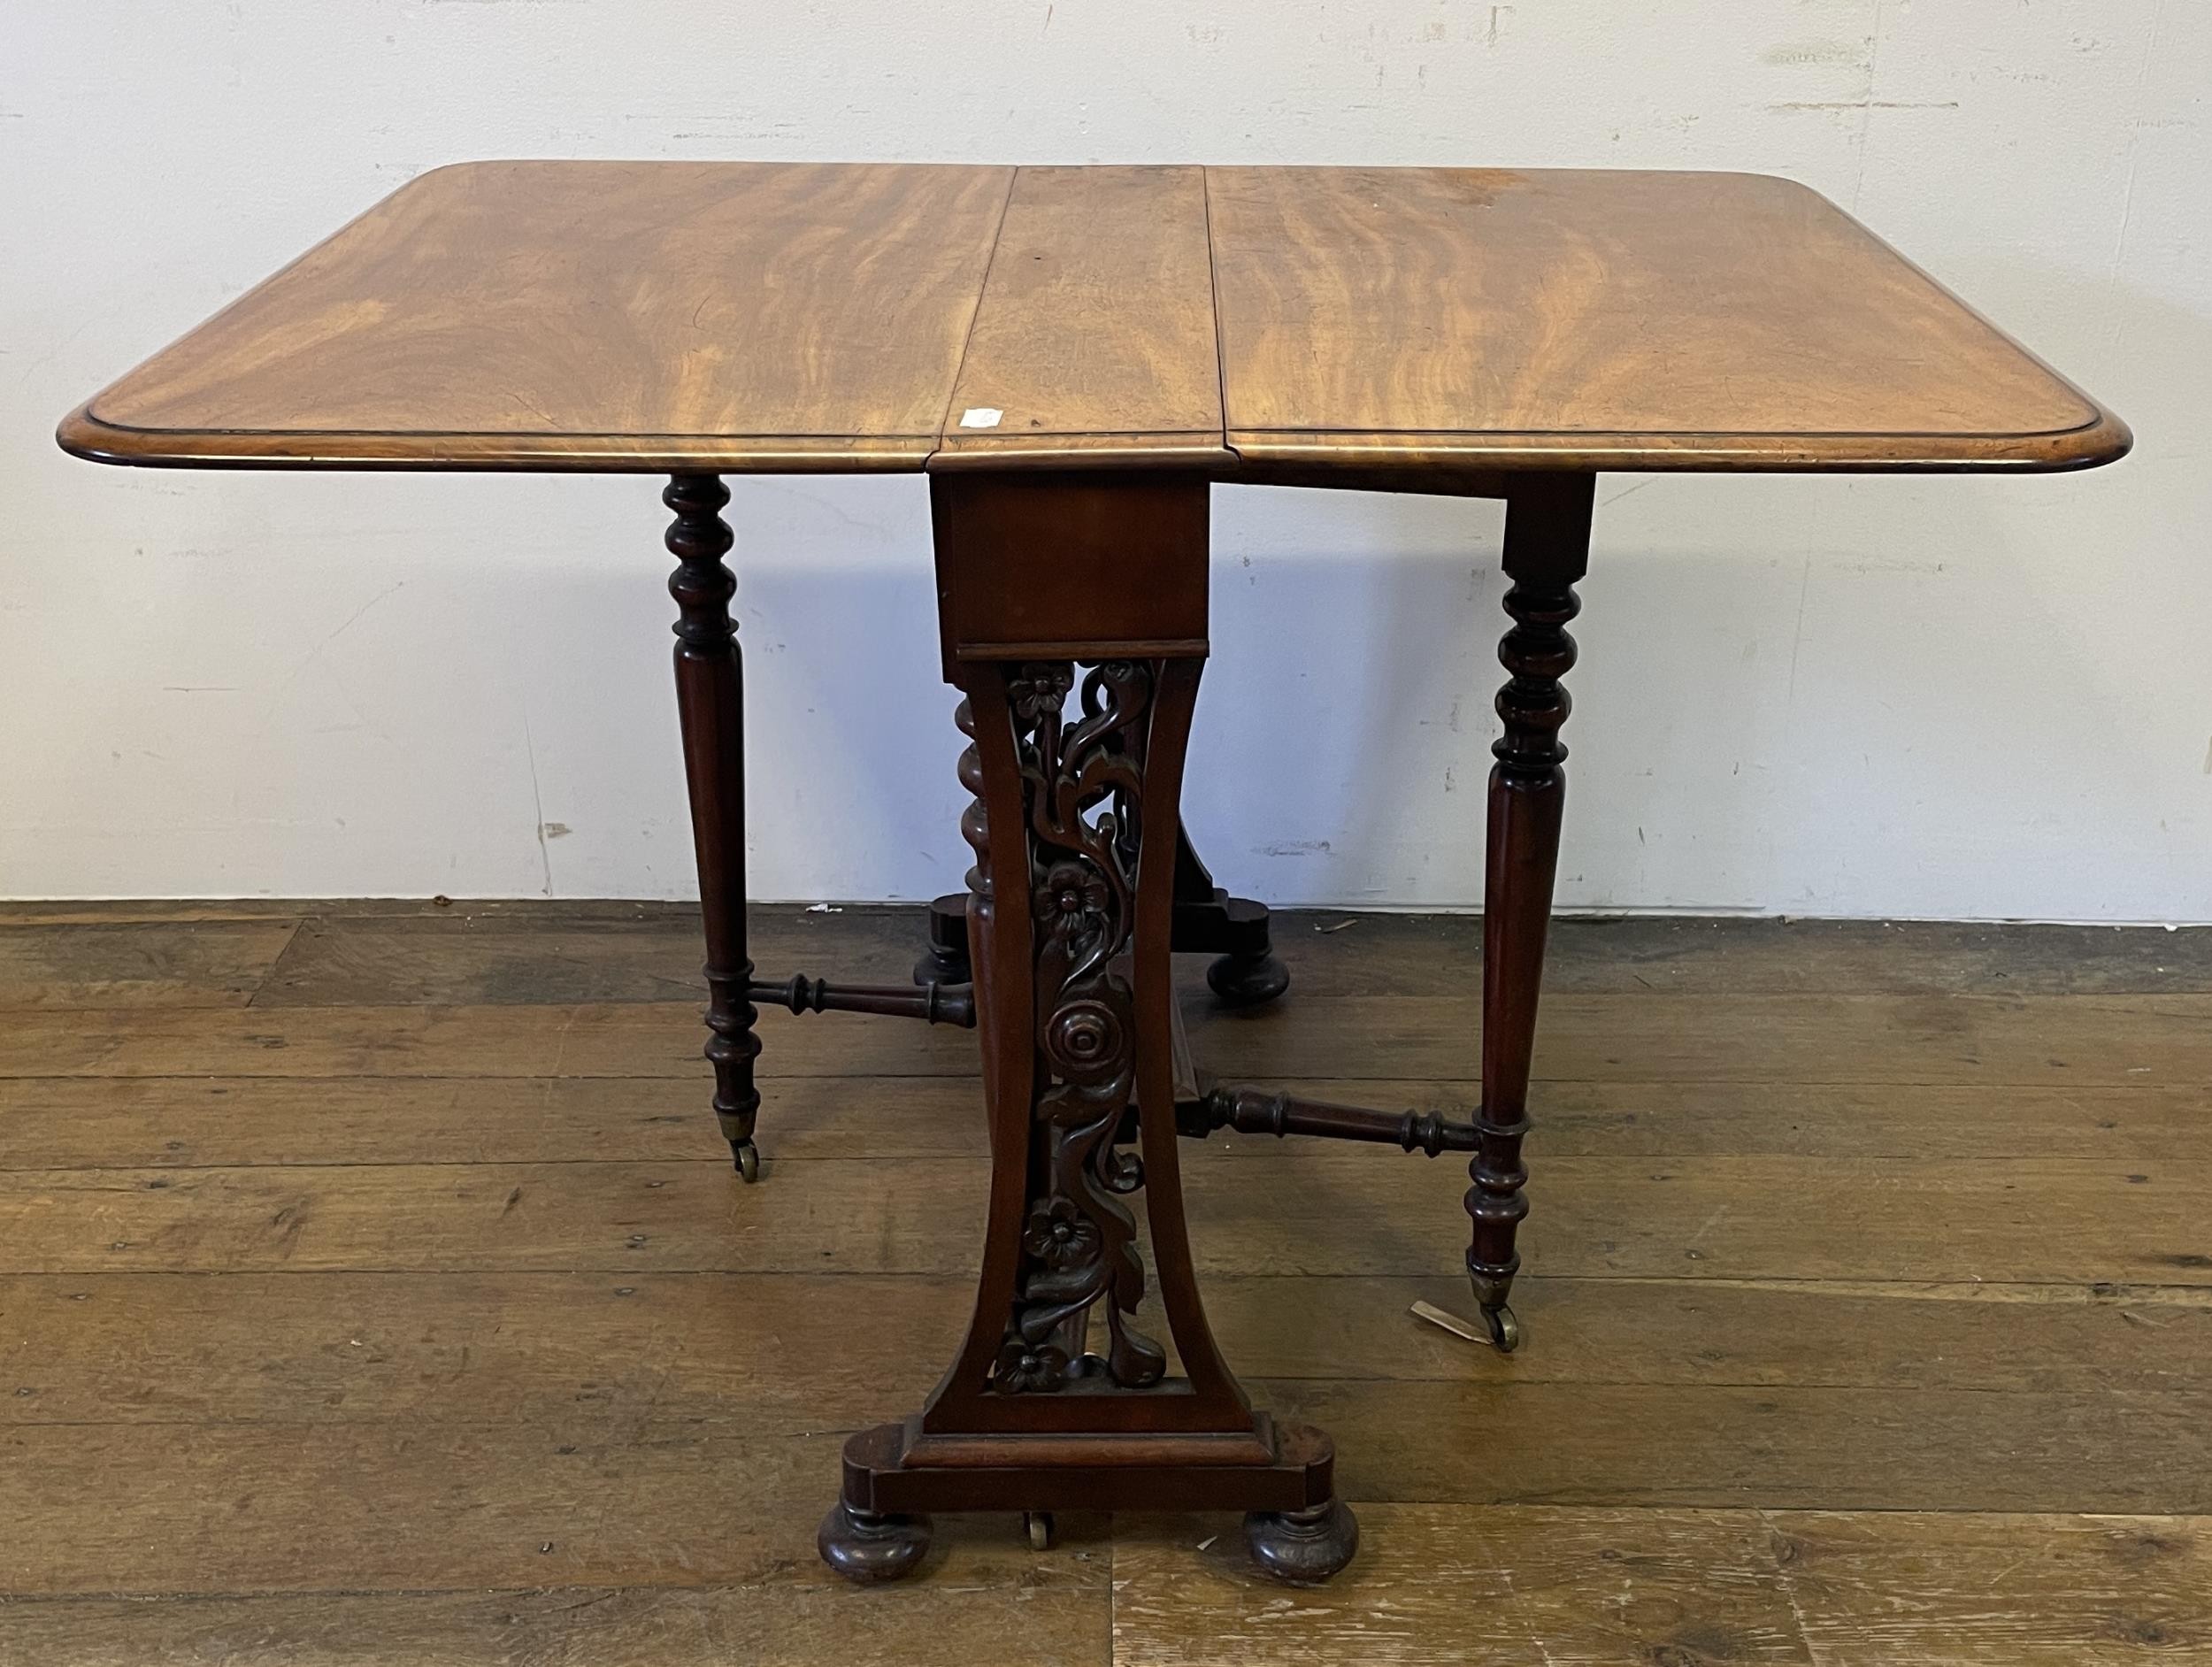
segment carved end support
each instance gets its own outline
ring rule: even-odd
[[[987,750],[979,742],[962,756],[960,779],[977,797],[962,823],[979,859],[970,877],[972,931],[989,934],[997,886],[1025,885],[1033,936],[1037,1080],[1030,1086],[1031,1193],[1024,1210],[1012,1305],[987,1381],[996,1395],[1050,1394],[1096,1371],[1125,1389],[1150,1386],[1164,1373],[1165,1352],[1128,1322],[1145,1289],[1133,1214],[1120,1199],[1142,1183],[1140,1160],[1118,1148],[1135,1082],[1137,1012],[1122,963],[1133,942],[1141,762],[1159,676],[1153,662],[1103,661],[1078,680],[1069,661],[1010,662],[1001,700],[963,702],[959,726],[972,738],[988,722],[1018,784],[1019,826],[1002,829],[985,812]],[[1083,1321],[1102,1310],[1109,1348],[1101,1358],[1082,1355]]]

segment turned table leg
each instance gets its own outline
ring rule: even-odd
[[[712,1106],[740,1174],[749,1183],[758,1177],[758,1154],[752,1137],[760,1102],[752,1074],[760,1045],[753,1030],[758,1017],[747,995],[755,971],[747,949],[746,918],[742,666],[730,603],[736,581],[723,559],[733,543],[732,532],[718,512],[729,501],[728,490],[715,474],[675,475],[663,497],[674,516],[664,542],[679,562],[668,586],[680,608],[674,665],[707,951],[704,971],[710,994],[706,1056],[716,1072]]]
[[[1466,1207],[1473,1223],[1467,1264],[1477,1302],[1497,1348],[1509,1352],[1519,1341],[1518,1325],[1507,1300],[1520,1261],[1514,1246],[1517,1226],[1528,1212],[1521,1148],[1527,1129],[1526,1096],[1563,804],[1565,747],[1558,741],[1571,703],[1559,680],[1573,665],[1577,649],[1565,627],[1579,609],[1572,587],[1586,573],[1594,478],[1580,475],[1533,475],[1510,488],[1502,564],[1511,582],[1503,605],[1515,623],[1502,640],[1498,655],[1509,675],[1495,703],[1504,726],[1489,782],[1485,895],[1482,1033],[1482,1105]]]

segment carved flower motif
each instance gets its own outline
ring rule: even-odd
[[[1008,1339],[996,1359],[992,1379],[995,1387],[1005,1393],[1047,1391],[1058,1388],[1064,1380],[1069,1363],[1064,1351],[1048,1344],[1031,1346],[1017,1337]]]
[[[1080,1214],[1071,1199],[1059,1195],[1029,1215],[1023,1241],[1024,1249],[1052,1269],[1058,1270],[1089,1263],[1094,1256],[1101,1239],[1096,1225]]]
[[[1104,877],[1094,869],[1079,863],[1064,861],[1054,864],[1048,872],[1036,896],[1036,910],[1048,927],[1071,937],[1085,935],[1102,919],[1110,904],[1112,896]]]
[[[1065,663],[1026,663],[1009,685],[1009,697],[1018,722],[1024,730],[1035,727],[1048,714],[1058,716],[1072,683],[1072,668]]]

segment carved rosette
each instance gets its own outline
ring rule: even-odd
[[[1116,1145],[1133,1095],[1136,1064],[1134,1005],[1125,962],[1133,934],[1136,849],[1133,824],[1141,796],[1142,749],[1156,680],[1148,664],[1115,660],[1088,669],[1080,685],[1080,715],[1069,723],[1064,709],[1075,679],[1068,662],[1023,664],[1009,685],[1023,780],[1032,892],[1041,1080],[1034,1107],[1036,1164],[1022,1241],[1023,1264],[1005,1341],[992,1370],[992,1386],[1002,1394],[1057,1390],[1079,1372],[1102,1371],[1119,1386],[1140,1388],[1160,1380],[1165,1352],[1128,1323],[1146,1288],[1133,1213],[1120,1199],[1143,1185],[1140,1159]],[[1103,1298],[1110,1340],[1103,1359],[1071,1354],[1086,1315]]]

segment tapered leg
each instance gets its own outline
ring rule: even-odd
[[[663,497],[674,516],[665,543],[679,562],[668,586],[680,608],[674,664],[707,952],[704,972],[710,992],[706,1056],[715,1071],[714,1110],[741,1178],[749,1182],[758,1176],[758,1155],[752,1139],[759,1104],[752,1073],[760,1046],[754,1030],[757,1016],[747,995],[754,969],[747,950],[746,919],[742,667],[730,604],[735,580],[723,560],[734,539],[719,512],[730,497],[718,476],[675,475]]]
[[[1558,738],[1571,705],[1559,680],[1575,663],[1576,645],[1565,628],[1579,609],[1572,587],[1586,572],[1594,479],[1587,475],[1539,475],[1515,488],[1509,498],[1503,565],[1511,582],[1503,605],[1513,621],[1498,650],[1509,677],[1495,703],[1504,726],[1489,783],[1485,898],[1481,1113],[1466,1205],[1473,1224],[1467,1263],[1474,1294],[1496,1346],[1509,1352],[1520,1335],[1507,1298],[1520,1260],[1514,1246],[1517,1226],[1528,1212],[1521,1148],[1527,1128],[1526,1095],[1563,803],[1565,749]]]

